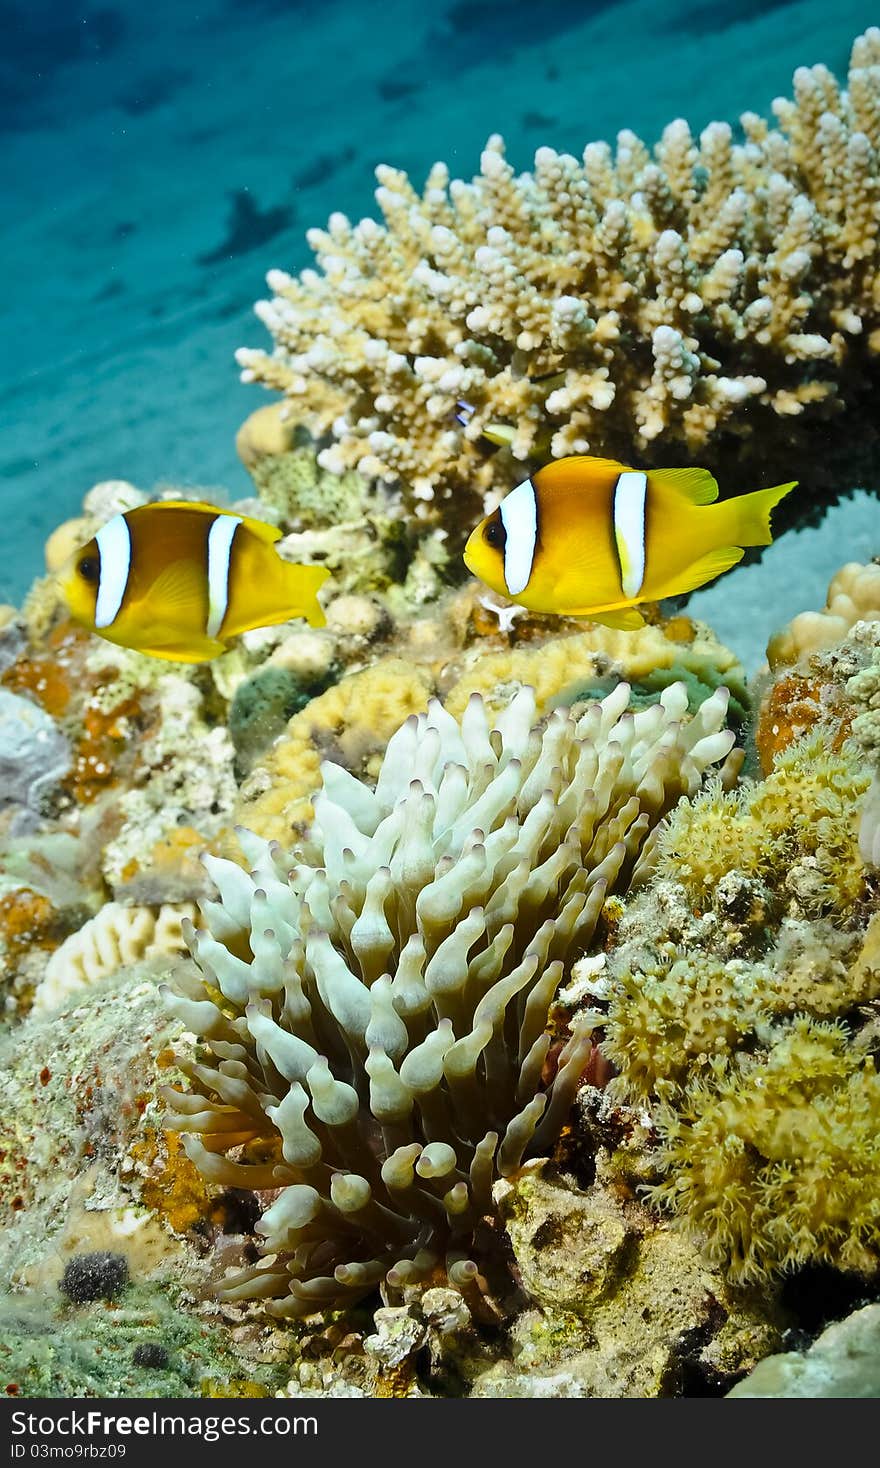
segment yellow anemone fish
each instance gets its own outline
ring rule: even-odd
[[[226,650],[228,640],[245,631],[303,616],[315,627],[326,621],[316,593],[330,573],[323,567],[290,564],[281,559],[272,545],[283,533],[271,525],[203,503],[171,500],[145,505],[111,518],[61,569],[58,578],[73,619],[113,643],[172,661],[195,663],[210,660]]]
[[[645,625],[636,605],[688,592],[717,577],[742,559],[744,546],[771,544],[770,511],[796,485],[796,481],[717,503],[718,485],[708,470],[693,468],[638,471],[616,461],[588,456],[572,456],[552,462],[512,490],[497,509],[476,527],[465,546],[464,559],[470,571],[492,589],[533,611],[581,617],[631,631]]]

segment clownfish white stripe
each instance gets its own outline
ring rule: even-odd
[[[530,479],[516,487],[500,504],[500,514],[506,537],[504,551],[504,577],[508,592],[512,597],[520,594],[526,587],[531,577],[537,543],[538,521],[536,492]]]
[[[120,610],[128,582],[131,564],[131,538],[127,522],[122,514],[117,514],[98,530],[96,537],[100,560],[100,569],[95,614],[95,626],[100,629],[111,626]]]
[[[207,543],[207,560],[209,595],[209,610],[206,631],[210,638],[218,637],[228,606],[229,594],[229,579],[232,547],[235,534],[242,521],[238,517],[219,514],[210,527]]]
[[[639,471],[627,471],[619,475],[615,488],[613,511],[615,541],[620,565],[622,593],[625,597],[634,598],[641,590],[645,575],[645,541],[647,474]]]

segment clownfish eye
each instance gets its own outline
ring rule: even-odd
[[[100,576],[100,563],[97,557],[89,556],[85,556],[78,564],[78,571],[80,576],[88,583],[93,585],[98,583]]]
[[[498,549],[503,549],[506,543],[506,531],[499,513],[488,521],[484,531],[484,538],[487,544]]]

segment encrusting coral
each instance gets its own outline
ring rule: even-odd
[[[376,198],[385,223],[337,214],[307,235],[318,265],[295,278],[278,269],[267,276],[273,296],[255,308],[274,339],[274,351],[239,350],[243,378],[285,393],[289,420],[322,444],[319,465],[341,475],[354,468],[368,480],[402,488],[411,512],[430,522],[450,495],[455,511],[443,523],[451,536],[469,522],[487,491],[495,498],[547,458],[588,451],[647,458],[687,453],[710,464],[740,476],[753,443],[764,474],[774,450],[790,464],[792,445],[831,413],[857,413],[875,376],[880,330],[877,290],[880,117],[880,30],[873,27],[855,41],[845,90],[825,66],[801,67],[794,75],[794,99],[776,101],[777,129],[752,112],[742,116],[743,142],[727,123],[713,122],[695,140],[682,119],[669,124],[653,152],[630,130],[619,134],[616,147],[591,142],[580,159],[542,147],[530,172],[516,176],[499,137],[490,138],[474,181],[451,180],[445,164],[435,164],[420,196],[400,169],[379,167]],[[864,432],[836,431],[840,453],[877,456],[873,420],[864,412]],[[821,464],[811,463],[811,488],[833,489],[831,456],[824,440]],[[490,457],[485,434],[503,449]]]
[[[223,1283],[227,1297],[266,1297],[275,1313],[294,1316],[357,1299],[382,1282],[393,1289],[445,1265],[451,1282],[467,1291],[480,1288],[478,1224],[491,1209],[491,1181],[514,1172],[524,1157],[553,1145],[591,1052],[592,1017],[583,1015],[553,1046],[547,1023],[556,990],[597,927],[608,891],[625,892],[651,869],[659,822],[683,794],[695,794],[708,767],[728,759],[734,736],[722,727],[728,695],[718,690],[687,720],[687,693],[674,684],[648,709],[630,715],[626,684],[578,717],[560,709],[538,727],[532,690],[522,689],[492,726],[477,695],[458,724],[438,703],[406,721],[389,744],[373,791],[337,765],[324,763],[311,836],[289,865],[279,848],[241,832],[253,872],[207,857],[222,900],[202,904],[207,930],[194,935],[193,952],[203,977],[180,971],[168,1001],[185,1026],[204,1038],[206,1059],[179,1061],[192,1090],[165,1094],[190,1156],[207,1178],[239,1187],[280,1190],[258,1224],[267,1258]]]

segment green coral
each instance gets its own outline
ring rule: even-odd
[[[353,469],[337,475],[321,468],[317,461],[316,452],[306,434],[299,434],[299,444],[285,452],[254,457],[248,466],[262,502],[276,512],[282,523],[287,526],[322,528],[329,524],[359,519],[375,496],[364,478]]]
[[[661,864],[651,888],[628,906],[610,962],[607,1022],[602,1050],[616,1070],[607,1100],[637,1105],[654,1133],[629,1168],[655,1205],[671,1212],[733,1280],[757,1280],[813,1262],[871,1274],[880,1268],[880,1089],[874,1065],[879,1038],[871,1008],[880,996],[880,917],[864,928],[864,877],[857,850],[857,815],[866,780],[852,745],[835,752],[816,735],[783,753],[768,779],[729,795],[715,785],[675,809],[661,839]],[[620,1168],[620,1152],[610,1140],[611,1167]]]
[[[845,1025],[799,1016],[780,1031],[765,1054],[715,1060],[710,1081],[693,1080],[678,1104],[660,1107],[655,1120],[662,1140],[658,1163],[666,1176],[648,1191],[652,1201],[687,1217],[690,1227],[705,1235],[709,1259],[726,1262],[733,1277],[752,1280],[813,1261],[848,1270],[875,1272],[880,1264],[880,1084],[873,1057],[857,1050]]]
[[[850,912],[865,891],[858,846],[858,805],[870,781],[852,744],[837,751],[829,750],[822,730],[790,746],[778,759],[771,774],[762,782],[726,793],[715,780],[692,802],[683,802],[670,821],[661,841],[661,870],[680,881],[693,898],[709,900],[718,883],[733,870],[764,881],[805,915]]]
[[[177,1398],[212,1396],[268,1395],[282,1386],[290,1372],[287,1363],[249,1361],[234,1347],[228,1330],[187,1311],[166,1283],[133,1284],[118,1304],[99,1303],[85,1307],[49,1303],[45,1294],[0,1297],[0,1378],[5,1389],[20,1397]],[[156,1366],[138,1364],[137,1347],[157,1345],[165,1349],[165,1363]],[[246,1380],[251,1390],[241,1390]]]
[[[707,696],[723,685],[729,692],[728,721],[731,727],[738,728],[747,720],[750,704],[745,679],[735,666],[721,670],[711,656],[690,650],[686,658],[667,667],[659,667],[631,680],[630,706],[637,710],[657,702],[664,689],[675,683],[682,683],[687,691],[689,712],[694,713]],[[603,698],[611,692],[618,680],[611,675],[571,685],[552,700],[550,707],[566,707]]]
[[[256,760],[286,728],[289,720],[315,696],[325,690],[333,680],[332,673],[318,674],[311,678],[284,667],[267,666],[241,683],[236,690],[229,711],[229,729],[236,753],[236,764],[240,774],[248,773]]]

